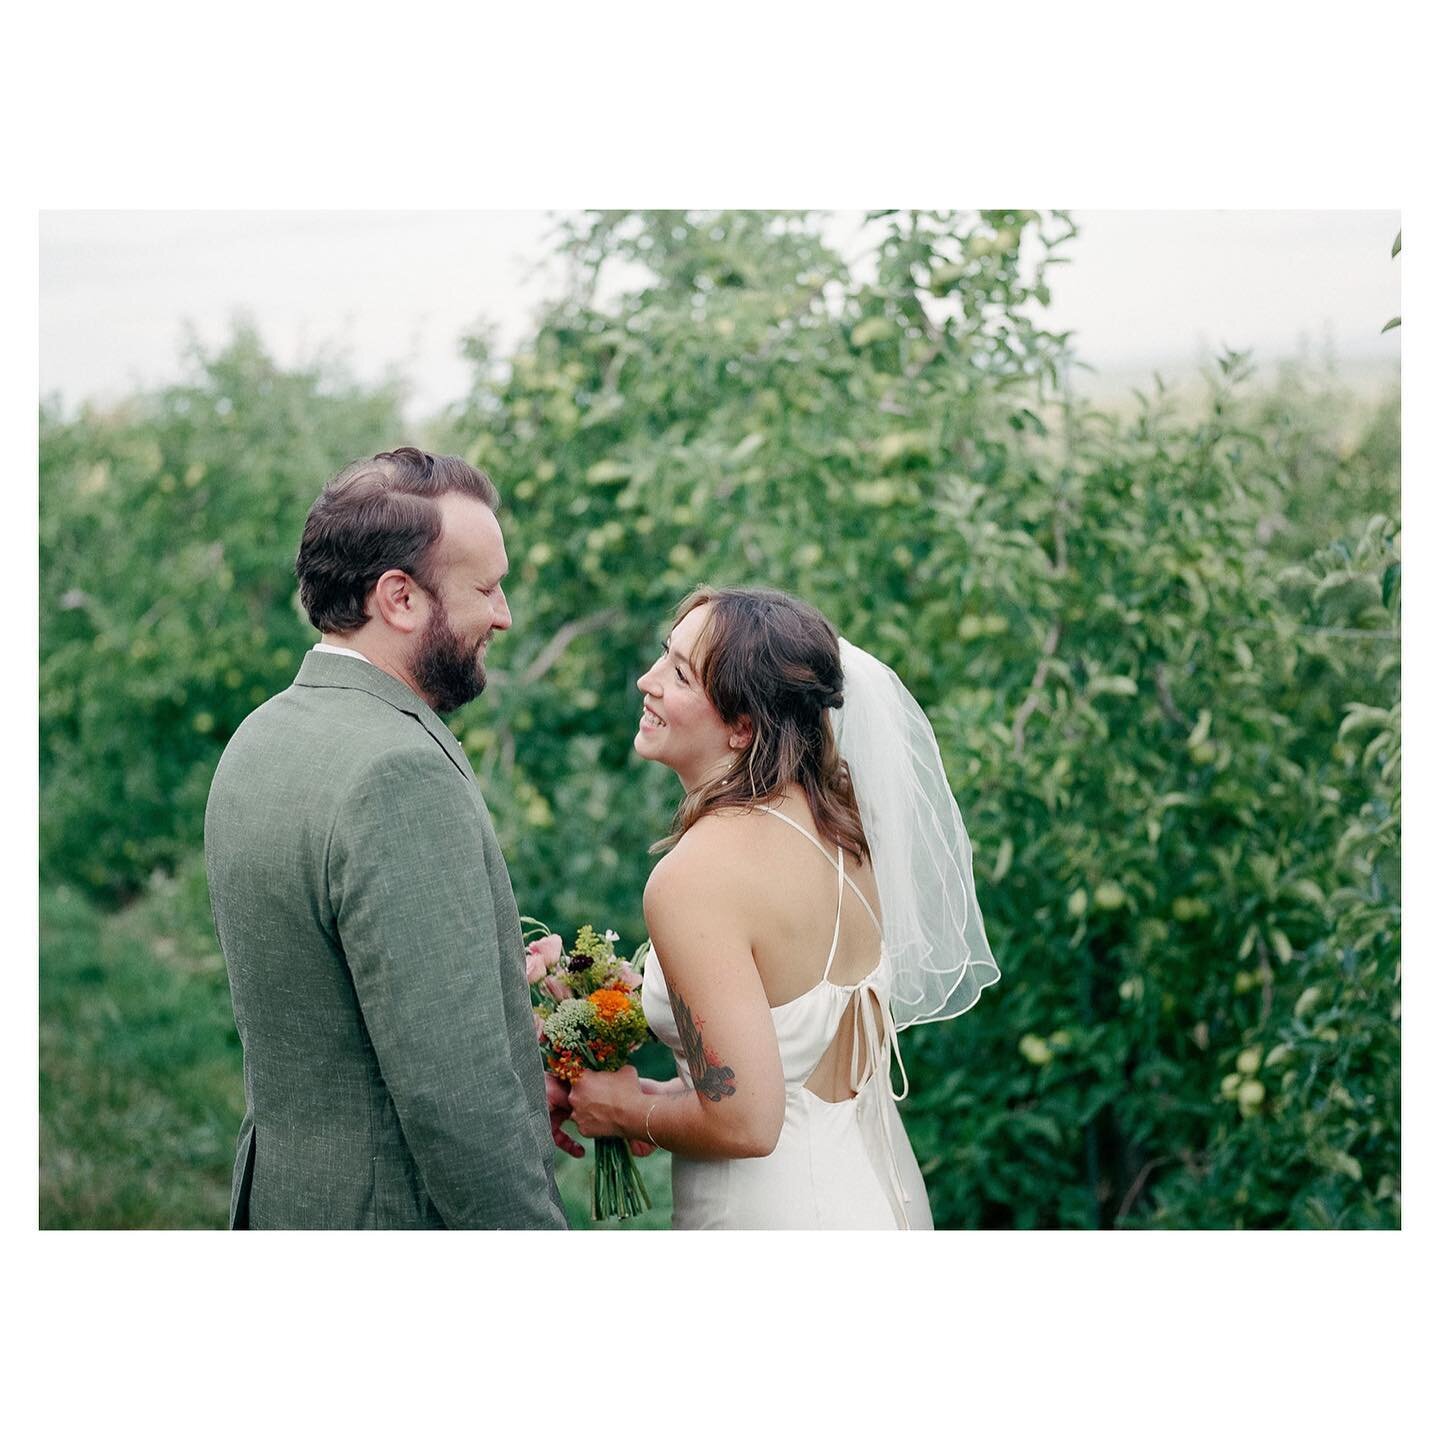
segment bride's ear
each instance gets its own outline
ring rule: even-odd
[[[744,750],[750,745],[753,739],[753,726],[749,717],[743,717],[730,727],[729,746],[732,750]]]

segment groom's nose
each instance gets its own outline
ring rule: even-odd
[[[497,590],[496,605],[490,626],[494,629],[505,630],[511,628],[512,619],[503,590]]]

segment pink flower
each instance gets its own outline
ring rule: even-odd
[[[526,948],[526,982],[532,984],[538,982],[544,977],[549,967],[559,960],[563,951],[562,939],[557,935],[551,934],[529,944]]]
[[[627,991],[633,992],[641,988],[643,977],[629,966],[627,962],[622,962],[617,979]]]
[[[532,1012],[532,1016],[535,1029],[537,1042],[543,1043],[545,1038],[544,1031],[544,1017],[538,1012]]]
[[[557,1001],[573,998],[573,991],[559,976],[547,975],[542,982],[542,987]]]

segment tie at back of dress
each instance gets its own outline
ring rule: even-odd
[[[883,1074],[888,1085],[891,1054],[899,1061],[898,1036],[890,1013],[882,926],[867,898],[845,872],[842,847],[837,846],[833,861],[837,874],[836,916],[830,948],[820,980],[808,990],[771,1010],[788,1080],[794,1080],[796,1063],[802,1067],[801,1082],[812,1094],[829,1103],[844,1103],[854,1099],[874,1075]],[[862,905],[883,942],[877,964],[855,983],[837,984],[830,979],[840,940],[844,893],[847,884]],[[763,805],[756,808],[786,823],[830,860],[829,853],[819,840],[789,816]],[[891,1092],[897,1100],[908,1092],[908,1080],[900,1092]]]

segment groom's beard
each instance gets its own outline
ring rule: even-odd
[[[437,713],[444,714],[457,710],[478,696],[485,689],[487,678],[479,657],[481,647],[490,634],[489,630],[472,644],[462,641],[450,626],[446,610],[437,597],[433,612],[419,641],[413,664],[413,672],[417,684],[431,706]]]

